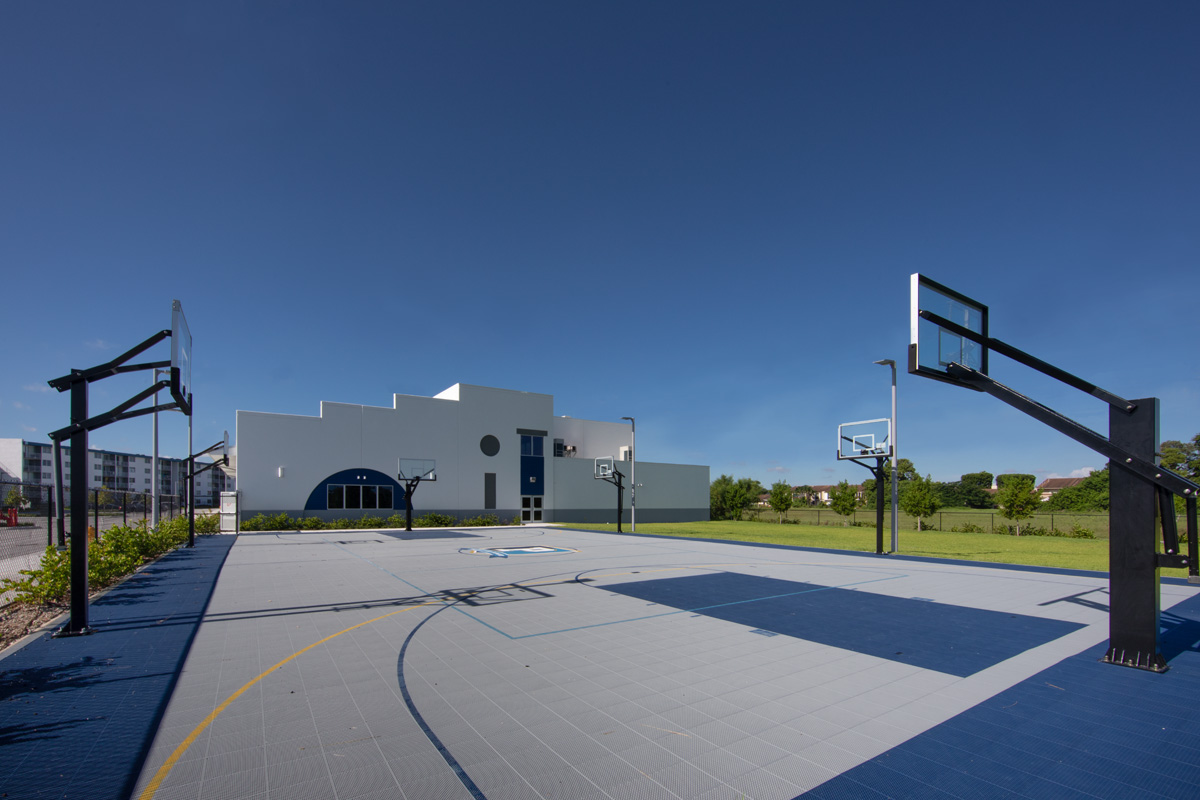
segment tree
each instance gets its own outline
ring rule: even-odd
[[[1103,470],[1094,471],[1078,485],[1065,488],[1053,494],[1042,506],[1045,510],[1060,511],[1107,511],[1109,507],[1109,469],[1107,465]]]
[[[779,514],[779,520],[782,525],[783,519],[783,515],[793,506],[793,500],[792,487],[787,483],[782,481],[778,481],[772,485],[769,498],[769,503],[772,509]]]
[[[734,485],[734,480],[732,476],[723,474],[710,483],[710,518],[716,520],[730,519],[731,513],[730,504],[732,499],[730,495]]]
[[[757,480],[749,478],[735,479],[728,475],[722,475],[710,484],[710,517],[714,519],[733,519],[740,520],[743,513],[765,490]]]
[[[1010,477],[997,492],[996,501],[1002,516],[1007,519],[1016,523],[1017,536],[1020,536],[1020,520],[1031,518],[1041,505],[1040,497],[1035,488],[1032,476]]]
[[[13,487],[8,493],[4,501],[4,507],[9,508],[22,508],[25,502],[25,499],[19,487]]]
[[[983,471],[981,472],[965,474],[961,476],[959,492],[959,501],[963,506],[971,508],[991,508],[994,504],[990,490],[995,477],[989,472]]]
[[[1194,482],[1200,482],[1200,434],[1197,434],[1187,443],[1176,440],[1168,440],[1161,443],[1160,450],[1161,458],[1160,465]],[[1184,503],[1183,498],[1176,496],[1175,505],[1178,512],[1182,513],[1184,509]]]
[[[830,507],[838,514],[844,517],[848,517],[853,514],[858,505],[856,487],[850,486],[847,481],[843,480],[830,492]],[[847,525],[847,521],[843,519],[843,526]]]
[[[1035,476],[1031,474],[1013,473],[1001,474],[996,476],[996,485],[998,490],[1003,488],[1005,484],[1011,481],[1017,480],[1030,482],[1031,484],[1036,482]]]
[[[799,505],[810,506],[815,504],[814,499],[815,491],[811,485],[802,485],[794,488],[795,505]]]
[[[896,471],[899,477],[901,493],[906,482],[919,477],[911,460],[901,457],[897,462],[897,467]],[[873,508],[876,495],[876,482],[873,477],[864,481],[862,487],[863,495],[866,500],[865,505]],[[891,466],[889,460],[884,467],[884,496],[890,504],[891,490]]]
[[[962,497],[962,485],[960,481],[946,483],[940,482],[934,482],[934,489],[941,507],[959,507],[964,505]]]
[[[1200,434],[1196,434],[1190,441],[1185,443],[1177,440],[1169,440],[1162,442],[1160,449],[1161,453],[1161,465],[1194,482],[1200,480]]]
[[[902,484],[899,499],[900,508],[907,514],[917,518],[917,530],[923,530],[923,519],[936,513],[941,507],[935,485],[930,476],[922,478],[918,475]]]

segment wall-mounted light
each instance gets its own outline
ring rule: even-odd
[[[279,466],[277,472],[279,478],[283,478],[285,473],[285,469],[283,466]]]

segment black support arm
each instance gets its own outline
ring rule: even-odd
[[[1113,463],[1135,474],[1157,487],[1161,487],[1185,499],[1195,498],[1200,490],[1200,486],[1170,471],[1132,454],[1113,444],[1104,436],[1019,393],[1014,390],[975,370],[956,363],[948,365],[947,372],[954,378],[975,387],[1060,432],[1109,459]]]

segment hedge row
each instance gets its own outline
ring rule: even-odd
[[[130,526],[117,526],[109,529],[88,546],[88,583],[92,590],[109,586],[147,562],[185,543],[190,535],[187,517],[177,517],[151,529],[144,520]],[[51,545],[45,550],[38,568],[20,571],[22,579],[0,579],[0,592],[15,591],[14,602],[42,605],[64,603],[70,599],[70,549],[60,551]],[[218,533],[219,517],[213,514],[196,518],[196,532],[202,534]]]

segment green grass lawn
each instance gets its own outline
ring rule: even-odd
[[[906,530],[899,531],[899,553],[905,555],[1098,571],[1108,572],[1108,541],[1104,539],[1072,539],[1053,537],[1017,537],[1009,535]],[[795,525],[782,525],[765,522],[702,521],[685,523],[639,523],[638,534],[703,538],[865,552],[874,552],[876,536],[874,528]],[[615,525],[591,525],[573,524],[560,527],[607,531],[615,531]],[[1163,576],[1186,577],[1186,569],[1162,570]],[[890,543],[890,531],[885,529],[885,550]],[[623,530],[629,533],[629,525],[623,525]]]

